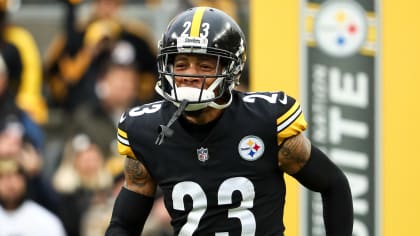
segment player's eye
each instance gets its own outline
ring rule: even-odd
[[[187,63],[183,62],[179,61],[181,62],[175,62],[174,67],[175,70],[183,70],[187,67]]]
[[[200,68],[202,71],[209,72],[213,71],[215,70],[215,66],[213,64],[207,63],[202,63],[200,64]]]

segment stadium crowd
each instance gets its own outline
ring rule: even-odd
[[[102,236],[108,226],[115,198],[124,181],[123,168],[123,159],[116,150],[116,126],[123,111],[132,106],[139,105],[160,99],[153,89],[157,78],[156,58],[157,40],[151,26],[135,18],[127,17],[122,10],[129,0],[55,0],[63,9],[62,26],[59,32],[50,39],[47,50],[41,50],[31,30],[13,22],[9,15],[12,10],[16,11],[15,0],[0,0],[0,214],[0,235]],[[170,220],[158,190],[154,206],[142,235],[160,236],[171,235]],[[239,0],[178,0],[178,12],[193,6],[205,5],[223,9],[239,22],[243,19],[238,8]],[[152,0],[139,0],[144,8],[155,8],[166,1]],[[81,17],[80,10],[81,6],[88,6],[89,13]],[[247,90],[247,75],[245,70],[241,89]]]

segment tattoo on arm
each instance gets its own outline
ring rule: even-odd
[[[309,158],[311,145],[309,140],[302,134],[298,135],[290,138],[285,141],[279,150],[278,155],[278,164],[280,168],[284,171],[289,174],[294,174],[298,172],[306,163]]]
[[[149,196],[153,196],[156,189],[156,185],[145,167],[140,161],[130,158],[126,158],[125,165],[125,169],[126,187],[131,190]]]

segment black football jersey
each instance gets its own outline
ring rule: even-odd
[[[270,93],[245,93],[233,91],[233,101],[205,138],[199,139],[185,130],[178,119],[171,127],[174,132],[172,136],[166,137],[161,145],[155,144],[159,125],[166,124],[177,108],[171,102],[161,101],[134,108],[122,115],[118,130],[118,146],[120,154],[137,159],[143,163],[152,177],[163,191],[165,204],[168,211],[172,218],[172,223],[176,235],[283,235],[284,228],[282,220],[285,197],[285,185],[282,172],[278,167],[277,154],[280,146],[284,140],[301,132],[307,128],[300,105],[296,100],[282,92]]]

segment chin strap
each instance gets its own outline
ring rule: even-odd
[[[187,100],[183,100],[176,111],[172,116],[168,122],[167,125],[160,125],[158,128],[159,135],[158,136],[155,142],[155,144],[160,145],[164,142],[164,138],[166,137],[170,137],[172,136],[174,132],[170,127],[181,115],[183,111],[184,111],[188,104],[188,102]]]
[[[207,107],[211,107],[217,109],[223,109],[227,107],[231,104],[232,100],[232,97],[231,90],[233,90],[235,86],[235,83],[231,83],[226,89],[229,90],[229,97],[230,95],[229,101],[223,104],[219,104],[214,101],[209,102],[195,103],[189,103],[185,108],[186,111],[194,111],[203,109]],[[169,94],[164,92],[161,87],[161,81],[158,81],[155,86],[155,91],[160,95],[166,99],[171,101],[175,106],[179,107],[181,103],[179,102],[174,102],[175,98],[173,94],[169,95]],[[210,94],[207,96],[205,96],[205,100],[209,98],[214,97],[214,89],[224,80],[220,78],[217,79],[217,80],[213,82],[211,86],[205,90],[206,94]],[[177,88],[178,90],[185,89],[190,89],[184,92],[197,92],[192,88],[187,88],[183,87],[185,88]],[[189,96],[184,96],[180,99],[188,100],[186,101],[191,100],[187,97]],[[198,97],[198,92],[192,97]],[[201,89],[194,89],[199,91]],[[210,93],[212,94],[211,96]]]

